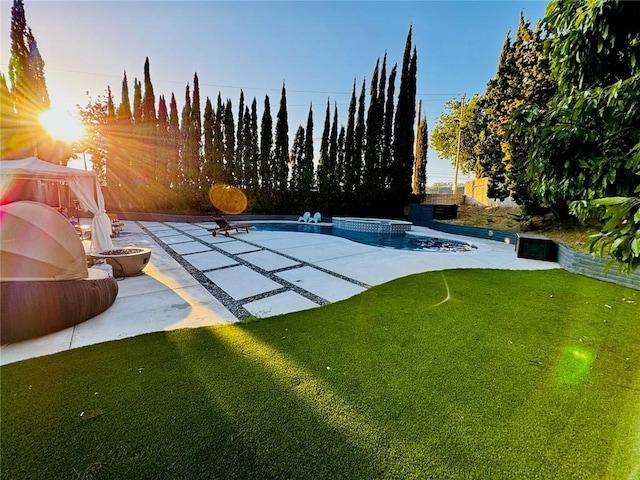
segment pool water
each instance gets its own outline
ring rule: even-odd
[[[326,234],[340,237],[366,245],[414,251],[437,252],[461,252],[474,250],[476,247],[467,243],[444,238],[422,236],[411,234],[391,234],[359,232],[337,228],[330,225],[320,225],[301,223],[254,223],[254,228],[259,231],[279,231],[313,233]]]

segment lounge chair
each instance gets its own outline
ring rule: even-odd
[[[303,215],[298,218],[298,222],[304,222],[308,223],[310,220],[311,216],[310,212],[305,212]]]
[[[317,212],[307,221],[310,223],[319,223],[321,220],[321,214],[318,212]]]
[[[249,224],[231,224],[222,216],[217,217],[212,217],[218,226],[212,229],[209,229],[213,236],[216,236],[218,232],[223,232],[225,236],[230,237],[229,230],[234,230],[237,232],[244,229],[248,234],[248,229],[252,226]]]
[[[108,216],[111,222],[111,227],[112,229],[111,238],[119,236],[120,232],[122,231],[123,227],[122,223],[120,222],[117,214],[109,213],[107,213]]]

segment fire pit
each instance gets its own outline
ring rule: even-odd
[[[100,252],[91,254],[93,259],[105,259],[108,264],[112,266],[114,277],[123,277],[139,275],[149,262],[151,254],[150,248],[136,247],[123,248]]]

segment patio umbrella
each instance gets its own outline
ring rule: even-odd
[[[85,250],[73,226],[53,208],[37,202],[20,201],[0,206],[0,278],[2,282],[15,281],[42,281],[83,279],[88,277]]]

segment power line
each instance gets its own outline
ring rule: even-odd
[[[109,74],[96,72],[91,72],[79,70],[65,69],[47,66],[45,70],[53,71],[109,78],[123,79],[120,75]],[[228,88],[246,90],[273,91],[280,92],[281,88],[241,86],[237,85],[222,85],[213,83],[199,82],[200,86],[220,88]],[[336,95],[351,95],[353,91],[333,91],[311,90],[304,90],[292,89],[286,88],[287,93],[302,93],[313,94]],[[460,93],[417,93],[416,97],[448,97],[441,99],[429,99],[424,101],[438,101],[447,100],[451,97],[460,96]],[[185,85],[190,82],[174,80],[154,79],[154,83],[165,83],[170,84]],[[0,63],[3,68],[8,67],[9,63]]]

